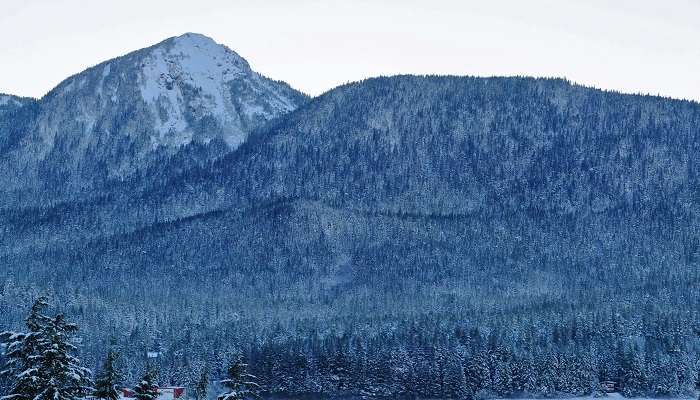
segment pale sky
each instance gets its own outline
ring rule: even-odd
[[[345,82],[376,76],[404,73],[491,76],[516,75],[565,77],[582,84],[633,93],[645,93],[700,100],[700,0],[431,0],[344,0],[247,0],[0,0],[0,92],[39,98],[65,78],[98,63],[186,32],[202,33],[227,46],[246,58],[254,69],[274,79],[280,79],[314,96]]]

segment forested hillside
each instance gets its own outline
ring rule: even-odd
[[[121,361],[131,380],[141,376],[145,351],[163,352],[159,362],[162,382],[194,385],[205,365],[220,377],[228,359],[242,352],[268,392],[440,397],[591,394],[604,379],[616,381],[625,395],[688,395],[694,388],[699,362],[700,283],[700,107],[697,103],[600,91],[554,79],[430,77],[401,76],[372,79],[339,87],[256,129],[238,149],[211,157],[195,156],[211,150],[203,143],[190,143],[173,156],[160,153],[157,163],[169,167],[147,170],[107,190],[64,203],[2,210],[0,262],[7,273],[0,283],[0,310],[7,325],[17,324],[31,298],[46,291],[84,326],[84,359],[97,365],[114,335],[126,356]]]

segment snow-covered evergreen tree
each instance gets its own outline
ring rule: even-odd
[[[231,363],[227,372],[227,378],[220,381],[221,385],[225,387],[227,391],[218,396],[218,400],[241,400],[245,399],[258,398],[259,385],[254,380],[257,378],[247,372],[247,364],[243,363],[240,359]]]
[[[454,355],[450,355],[446,360],[443,367],[443,393],[450,398],[457,399],[464,399],[468,397],[468,391],[467,384],[462,363],[458,356]]]
[[[208,398],[209,376],[208,369],[206,366],[202,371],[196,385],[195,390],[195,400],[205,400]]]
[[[78,350],[71,342],[74,335],[78,330],[78,326],[67,322],[63,314],[57,314],[42,330],[39,335],[37,360],[39,365],[38,375],[39,381],[37,387],[38,394],[32,400],[75,400],[83,397],[92,391],[91,371],[81,366],[78,358],[71,354]]]
[[[40,369],[39,360],[39,340],[42,332],[51,319],[43,313],[48,304],[46,297],[40,297],[34,302],[29,315],[25,321],[28,329],[28,333],[10,332],[5,332],[1,334],[5,349],[4,354],[7,361],[5,367],[1,373],[11,381],[11,388],[8,395],[3,399],[24,400],[31,400],[37,396],[40,379],[38,375]]]
[[[535,369],[535,360],[530,356],[524,360],[522,368],[523,393],[526,394],[536,393],[537,389],[537,373]]]
[[[635,349],[633,349],[625,363],[622,379],[622,393],[627,397],[635,397],[643,395],[647,389],[647,378],[643,356]]]
[[[151,366],[147,366],[144,374],[134,389],[134,398],[137,400],[155,400],[158,396],[158,387],[156,381],[156,374],[155,370]]]
[[[115,365],[115,363],[118,357],[118,353],[114,350],[110,349],[105,360],[102,371],[96,379],[95,386],[94,396],[100,399],[109,400],[117,400],[119,397],[119,386],[121,382],[121,376]]]
[[[4,374],[11,376],[14,382],[11,393],[3,399],[22,400],[75,400],[88,394],[91,390],[90,370],[80,366],[80,360],[72,354],[78,349],[71,342],[78,329],[77,325],[68,323],[65,319],[64,315],[60,314],[51,319],[42,313],[48,305],[46,298],[40,297],[34,304],[27,320],[28,333],[3,333],[7,344],[6,355],[8,362]]]
[[[484,354],[479,353],[472,356],[468,362],[465,374],[466,384],[468,395],[471,398],[475,398],[480,391],[491,386],[490,373],[487,360]]]

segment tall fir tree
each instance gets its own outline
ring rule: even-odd
[[[134,398],[137,400],[153,400],[157,398],[159,389],[156,380],[157,374],[154,368],[149,365],[147,365],[144,373],[142,377],[139,382],[134,389]]]
[[[208,368],[205,366],[202,371],[196,385],[195,390],[195,400],[206,400],[208,397],[209,377]]]
[[[92,392],[91,370],[81,366],[78,358],[72,354],[78,349],[71,343],[74,335],[78,330],[78,326],[67,322],[63,314],[57,314],[43,330],[38,343],[41,385],[39,387],[39,392],[33,400],[73,400],[82,398]]]
[[[442,366],[443,370],[441,375],[443,376],[442,389],[443,395],[453,399],[466,399],[469,393],[463,366],[460,358],[456,355],[449,355]]]
[[[247,372],[247,364],[243,363],[239,358],[230,364],[227,371],[227,378],[220,381],[220,384],[225,387],[227,391],[218,396],[218,400],[234,400],[255,399],[259,398],[258,392],[260,388],[258,384],[254,380],[257,378]]]
[[[73,400],[81,398],[90,393],[92,384],[89,370],[80,366],[80,360],[72,354],[78,350],[71,342],[78,329],[77,325],[67,322],[63,314],[59,314],[51,319],[42,313],[49,306],[45,298],[39,298],[34,304],[27,320],[28,333],[9,334],[6,355],[9,360],[5,373],[13,375],[15,382],[11,392],[5,399],[58,400]]]
[[[115,365],[117,359],[119,355],[115,350],[110,349],[105,360],[102,371],[97,378],[95,384],[95,390],[93,395],[97,398],[107,400],[119,400],[119,386],[121,383],[121,376]]]
[[[465,377],[467,392],[467,398],[474,398],[478,397],[478,393],[491,385],[490,372],[487,359],[485,353],[479,353],[472,356],[468,361],[465,373]]]
[[[637,349],[632,349],[632,350],[625,361],[623,366],[622,383],[622,393],[627,397],[638,397],[646,393],[647,389],[647,381],[648,383],[644,359]]]
[[[52,319],[43,314],[48,305],[47,298],[39,297],[33,304],[29,315],[25,321],[28,331],[24,333],[6,331],[0,335],[5,346],[4,355],[7,361],[1,374],[11,382],[9,393],[5,398],[16,400],[30,400],[35,398],[38,394],[40,378],[38,374],[40,369],[39,358],[39,342],[42,332]]]

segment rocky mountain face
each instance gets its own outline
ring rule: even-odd
[[[68,193],[104,186],[105,182],[122,181],[166,160],[189,146],[211,147],[211,156],[220,155],[238,147],[252,130],[306,102],[307,98],[284,83],[271,80],[253,71],[245,60],[230,49],[198,34],[185,34],[98,65],[67,79],[37,102],[35,109],[14,119],[11,133],[14,139],[11,146],[5,146],[0,163],[3,187],[6,192],[44,190]],[[14,98],[4,97],[4,107],[15,107],[22,103]]]

